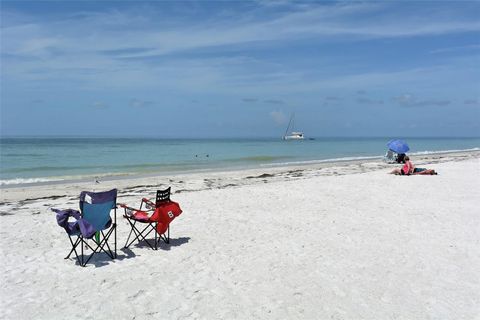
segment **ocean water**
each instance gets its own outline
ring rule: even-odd
[[[379,157],[385,155],[386,143],[392,138],[318,138],[314,140],[294,141],[283,141],[279,139],[186,139],[170,140],[146,138],[125,139],[113,138],[0,138],[0,187],[22,184],[41,183],[70,180],[107,179],[122,176],[177,173],[190,171],[213,170],[299,164],[303,163]],[[443,152],[448,151],[480,149],[480,138],[407,138],[410,149],[410,154]]]

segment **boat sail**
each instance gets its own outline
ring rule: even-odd
[[[304,139],[304,135],[303,132],[296,131],[292,131],[294,130],[294,122],[295,114],[293,113],[291,117],[284,136],[283,135],[283,140],[302,140]],[[291,134],[288,134],[290,130],[293,130],[289,133]]]

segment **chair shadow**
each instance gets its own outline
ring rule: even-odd
[[[92,265],[97,268],[106,266],[117,261],[121,261],[127,259],[131,259],[137,256],[130,248],[126,248],[122,247],[124,248],[117,249],[117,256],[115,259],[111,259],[110,256],[103,252],[96,253],[89,261],[86,266]],[[162,241],[160,241],[158,245],[158,249],[168,251],[173,247],[177,247],[182,245],[188,243],[191,238],[189,237],[181,237],[177,238],[170,238],[169,244]],[[140,241],[133,245],[136,247],[145,247],[150,249],[149,245],[144,241]],[[90,252],[86,252],[88,253],[84,253],[83,258],[85,261],[90,256]],[[152,244],[155,238],[148,239]],[[75,264],[79,265],[78,261],[75,258]]]
[[[111,259],[111,257],[105,253],[104,252],[96,253],[90,260],[86,265],[86,266],[90,265],[94,265],[96,267],[101,267],[109,265],[110,263],[114,263],[116,261],[122,261],[122,260],[134,258],[136,255],[133,251],[128,248],[119,248],[121,249],[117,249],[117,256],[115,259]],[[90,253],[87,253],[83,255],[84,260],[89,258]],[[76,265],[79,265],[78,261],[76,261]]]
[[[170,238],[170,239],[169,243],[165,243],[164,241],[160,240],[158,244],[158,249],[169,251],[172,247],[177,247],[182,245],[188,243],[191,238],[189,237],[180,237],[178,238]],[[136,247],[143,247],[150,248],[150,246],[143,240],[139,241],[138,241],[133,245]],[[148,239],[147,240],[152,244],[153,244],[155,240],[153,237]]]

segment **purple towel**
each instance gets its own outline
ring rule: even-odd
[[[85,238],[91,238],[96,232],[93,227],[89,222],[82,218],[80,212],[76,210],[71,209],[61,210],[52,208],[51,210],[57,213],[56,217],[58,225],[64,228],[68,235],[73,235],[81,233]],[[76,219],[74,222],[67,222],[70,216]]]

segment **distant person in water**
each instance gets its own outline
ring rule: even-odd
[[[410,160],[409,156],[405,156],[406,157],[404,159],[405,163],[402,168],[395,168],[392,172],[391,170],[390,174],[403,175],[410,175],[414,174],[425,175],[436,175],[437,173],[432,169],[420,168],[416,168]]]

